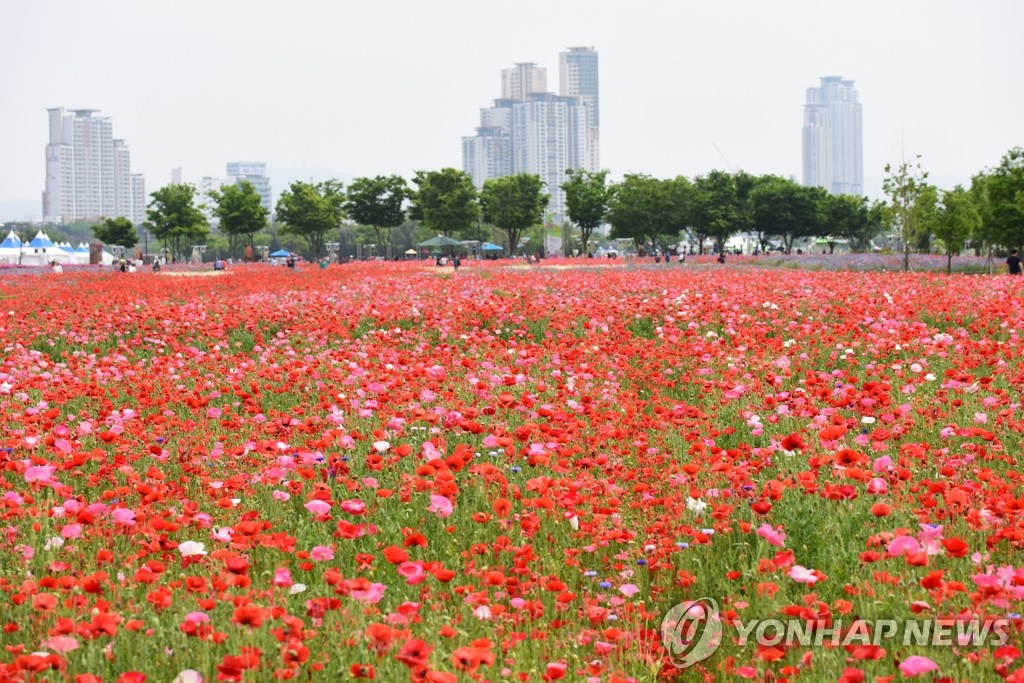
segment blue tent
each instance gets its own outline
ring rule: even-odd
[[[41,231],[39,231],[36,236],[27,246],[30,248],[40,248],[55,247],[56,245]]]
[[[484,242],[480,247],[482,251],[503,251],[505,247],[488,242]]]
[[[21,239],[11,231],[10,231],[8,235],[0,244],[0,248],[13,249],[19,249],[22,245]]]
[[[291,252],[282,249],[269,254],[270,257],[275,258],[282,258],[287,257],[292,255]]]

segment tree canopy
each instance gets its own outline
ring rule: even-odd
[[[486,180],[480,194],[480,203],[483,213],[484,219],[506,234],[508,238],[510,252],[514,254],[523,232],[533,226],[540,224],[543,220],[544,211],[551,197],[543,192],[543,183],[538,175],[524,173]]]
[[[344,217],[344,208],[345,196],[341,183],[335,180],[318,183],[293,182],[288,190],[282,193],[276,206],[276,219],[283,224],[282,232],[303,238],[307,243],[313,260],[320,258],[327,233],[339,228]]]
[[[966,242],[982,224],[981,214],[970,193],[958,184],[954,189],[943,193],[939,210],[934,225],[934,236],[943,244],[947,257],[947,273],[951,273],[952,258],[955,254],[959,254]]]
[[[267,226],[269,211],[261,204],[261,198],[253,185],[247,179],[239,183],[224,186],[218,190],[212,190],[209,194],[215,203],[213,214],[220,220],[219,227],[220,231],[229,237],[230,251],[234,250],[236,240],[241,237],[246,245],[252,245],[255,234]]]
[[[445,168],[438,171],[416,171],[413,181],[418,187],[412,195],[411,218],[418,221],[432,232],[450,237],[454,234],[465,234],[477,225],[480,215],[480,208],[477,202],[477,191],[470,176],[463,171],[452,168]]]
[[[91,227],[96,238],[105,244],[120,246],[129,249],[138,243],[138,232],[130,219],[123,217],[116,218],[106,218],[100,223]]]
[[[213,215],[220,220],[220,231],[227,235],[232,252],[237,239],[242,238],[246,244],[252,246],[254,235],[267,226],[267,218],[270,212],[263,205],[260,197],[252,183],[247,180],[241,182],[223,186],[219,189],[210,190],[210,197],[214,202]]]
[[[169,184],[151,193],[152,199],[147,210],[147,226],[153,235],[170,247],[175,256],[181,256],[183,245],[203,242],[209,234],[208,219],[195,204],[196,188],[189,184]]]
[[[390,176],[362,177],[354,179],[350,184],[346,193],[344,208],[349,218],[359,224],[372,228],[378,244],[383,247],[391,243],[391,230],[403,224],[406,219],[404,203],[412,194],[402,176],[392,175]]]
[[[918,219],[922,217],[919,205],[926,192],[928,172],[922,171],[919,154],[914,163],[904,161],[896,167],[886,163],[885,170],[886,176],[883,182],[883,189],[890,199],[887,216],[890,225],[899,236],[903,251],[903,270],[909,271],[909,256],[912,246],[918,243],[925,229]]]
[[[568,180],[560,187],[564,190],[568,219],[580,229],[581,251],[585,256],[588,252],[588,244],[592,233],[606,221],[613,190],[607,185],[608,170],[593,172],[582,169],[571,169],[566,171]]]
[[[986,242],[1009,249],[1016,248],[1024,248],[1024,149],[1016,147],[1005,154],[997,168],[979,174],[973,179],[972,192],[982,217],[981,235]]]

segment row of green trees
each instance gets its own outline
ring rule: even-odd
[[[909,268],[909,256],[912,250],[933,250],[932,239],[937,240],[947,257],[947,273],[951,268],[952,257],[967,247],[990,256],[998,249],[1010,250],[1024,248],[1024,150],[1017,146],[1004,155],[998,166],[975,175],[969,188],[957,186],[951,190],[941,191],[927,181],[929,174],[923,170],[919,155],[912,162],[904,161],[897,166],[887,165],[884,189],[890,200],[885,213],[888,225],[902,242],[904,270]]]
[[[887,167],[884,188],[889,201],[869,203],[865,198],[833,194],[777,176],[715,171],[692,178],[657,179],[645,174],[627,174],[620,183],[608,183],[608,171],[568,170],[564,184],[567,220],[576,228],[582,252],[588,252],[594,231],[607,222],[613,238],[631,239],[638,248],[660,249],[686,238],[702,251],[708,242],[721,249],[733,235],[743,232],[755,235],[762,251],[776,245],[789,250],[798,239],[822,238],[832,250],[842,240],[854,251],[870,249],[873,238],[885,231],[896,237],[908,268],[910,251],[932,250],[935,239],[950,258],[966,247],[983,250],[1024,246],[1024,150],[1017,147],[1006,154],[997,167],[975,175],[971,187],[940,191],[928,182],[919,159]],[[437,171],[416,171],[410,187],[400,175],[355,178],[347,188],[335,179],[318,183],[295,182],[281,194],[276,206],[276,224],[282,234],[303,239],[312,257],[319,258],[329,237],[344,225],[357,225],[378,245],[392,245],[395,230],[415,221],[422,233],[478,240],[483,223],[500,231],[514,251],[526,231],[542,223],[550,199],[538,175],[522,174],[487,180],[478,192],[468,174],[450,167]],[[144,228],[178,255],[186,245],[206,243],[211,231],[193,185],[171,184],[153,192]],[[207,200],[232,253],[254,242],[256,236],[268,228],[269,215],[254,187],[244,182],[211,192]],[[103,242],[131,247],[136,243],[134,229],[125,219],[112,219],[93,229]]]

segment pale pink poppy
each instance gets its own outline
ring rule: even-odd
[[[362,590],[351,590],[350,595],[353,599],[370,604],[376,604],[382,599],[387,587],[381,583],[372,583],[369,588]]]
[[[938,665],[932,660],[924,656],[913,655],[902,661],[899,666],[901,673],[905,676],[912,677],[938,670]]]
[[[819,579],[814,571],[800,565],[795,565],[786,570],[786,575],[793,580],[799,583],[812,584],[816,583]]]
[[[765,539],[771,545],[779,547],[783,547],[786,535],[780,527],[776,529],[767,523],[763,523],[756,531],[757,535]]]
[[[426,573],[420,563],[407,561],[400,564],[397,568],[398,573],[406,579],[407,584],[414,585],[421,583],[426,577]]]
[[[427,511],[432,512],[438,516],[443,518],[451,515],[453,511],[453,505],[446,497],[437,495],[430,495],[430,504],[427,509]]]
[[[307,502],[303,507],[313,514],[318,516],[328,514],[331,508],[330,504],[324,501],[317,499]]]
[[[315,546],[310,552],[310,557],[315,561],[329,561],[334,558],[334,554],[331,548],[324,546]]]

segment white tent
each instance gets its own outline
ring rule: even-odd
[[[37,234],[27,245],[23,245],[21,256],[21,265],[30,266],[46,266],[55,261],[64,264],[71,264],[73,255],[51,241],[49,237],[40,230]]]
[[[17,264],[22,253],[22,240],[10,230],[8,234],[0,244],[0,263]]]

